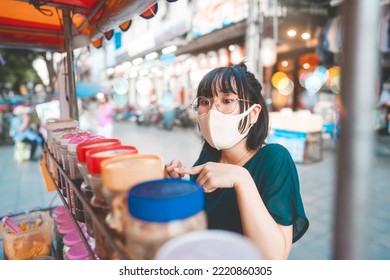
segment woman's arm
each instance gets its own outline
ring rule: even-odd
[[[31,120],[31,118],[27,113],[23,118],[23,120],[18,130],[20,131],[18,132],[23,132],[24,130],[28,128],[30,120]]]
[[[244,168],[240,168],[240,175],[238,176],[234,186],[236,193],[242,224],[244,234],[250,238],[260,249],[263,255],[267,259],[287,259],[289,255],[292,245],[293,229],[293,225],[285,226],[276,223],[266,208],[261,198],[254,182],[248,171]]]
[[[267,209],[249,172],[244,168],[236,165],[208,162],[208,163],[190,168],[174,168],[174,171],[180,174],[185,173],[193,175],[198,174],[197,182],[202,186],[205,192],[211,192],[219,188],[235,188],[242,224],[244,234],[254,242],[260,250],[266,259],[287,259],[289,255],[292,245],[293,231],[293,225],[285,226],[277,224]]]

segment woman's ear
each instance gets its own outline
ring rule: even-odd
[[[260,104],[256,104],[256,105],[250,113],[249,116],[250,114],[250,122],[253,126],[257,121],[259,116],[262,109],[261,105]]]

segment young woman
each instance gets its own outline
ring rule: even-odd
[[[283,146],[276,144],[264,144],[268,131],[269,118],[265,101],[261,93],[262,87],[253,74],[248,71],[244,62],[234,66],[217,68],[207,73],[200,83],[197,94],[192,106],[197,115],[200,130],[205,141],[200,156],[192,168],[185,168],[180,161],[174,160],[165,166],[167,177],[180,178],[187,174],[202,186],[206,195],[205,204],[209,229],[219,229],[237,232],[245,235],[253,241],[266,259],[287,259],[293,243],[303,236],[309,226],[300,195],[298,176],[295,165],[289,153]]]

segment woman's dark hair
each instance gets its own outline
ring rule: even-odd
[[[217,92],[222,92],[227,94],[231,93],[236,94],[238,98],[250,101],[250,103],[246,102],[240,102],[240,112],[243,112],[249,108],[252,104],[260,104],[262,108],[257,121],[250,130],[247,136],[247,149],[254,150],[260,148],[265,142],[268,133],[269,123],[269,117],[267,105],[261,93],[262,87],[258,80],[255,78],[254,74],[247,70],[247,67],[243,61],[241,63],[227,67],[220,67],[212,70],[205,75],[198,86],[197,96],[204,96],[210,98],[217,95]],[[246,116],[240,125],[241,132],[246,127],[250,117]],[[208,144],[205,140],[206,147]]]

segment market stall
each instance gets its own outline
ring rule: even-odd
[[[280,112],[270,112],[270,132],[268,138],[267,137],[269,143],[278,143],[286,147],[289,151],[293,159],[297,163],[308,163],[320,161],[322,160],[322,133],[323,119],[321,115],[317,114],[313,114],[309,111],[302,111],[294,112],[288,109],[284,109]]]
[[[133,18],[139,15],[146,19],[152,18],[157,12],[158,6],[157,0],[113,0],[109,1],[101,0],[84,0],[68,2],[63,0],[43,1],[23,1],[5,0],[0,3],[0,47],[53,51],[66,53],[66,65],[64,73],[66,78],[65,90],[60,93],[61,119],[52,119],[53,123],[69,120],[73,129],[77,126],[78,114],[76,103],[75,86],[75,81],[73,73],[73,50],[82,47],[92,44],[95,48],[100,48],[105,40],[110,40],[113,35],[113,29],[118,27],[123,31],[129,30]],[[77,212],[82,210],[94,225],[95,234],[105,241],[106,259],[129,259],[129,254],[125,251],[124,239],[115,239],[112,232],[96,211],[96,205],[91,205],[89,198],[82,193],[76,164],[68,164],[68,157],[63,158],[59,151],[53,149],[51,135],[46,135],[46,144],[43,158],[41,165],[42,174],[48,191],[57,191],[64,205],[48,211],[38,211],[11,217],[4,217],[2,229],[4,254],[7,259],[36,259],[44,256],[56,259],[63,259],[63,257],[92,259],[101,258],[95,252],[95,238],[87,232],[85,217]],[[163,179],[162,166],[160,172],[153,177],[143,178],[144,180]],[[70,246],[76,248],[69,254],[63,254],[65,249],[71,250]],[[50,229],[53,222],[55,230],[50,239]],[[178,0],[166,0],[173,3]],[[78,145],[72,143],[74,149]],[[19,249],[14,248],[18,243]],[[47,128],[51,127],[48,121]],[[63,240],[66,235],[68,239]],[[70,234],[71,229],[74,234]]]
[[[176,237],[195,231],[201,231],[203,235],[191,235],[186,242],[173,243],[159,255],[161,259],[187,254],[186,258],[202,258],[203,250],[192,256],[193,250],[178,249],[178,244],[196,244],[200,239],[225,249],[215,250],[213,256],[208,255],[203,257],[260,259],[261,255],[256,247],[241,235],[233,233],[206,231],[207,223],[204,209],[204,194],[200,186],[193,182],[183,180],[165,179],[163,165],[159,156],[152,154],[139,154],[136,147],[122,145],[120,139],[108,139],[80,129],[78,119],[73,70],[73,49],[91,44],[98,48],[113,36],[113,29],[119,26],[124,31],[128,29],[134,16],[139,15],[147,19],[157,14],[157,0],[133,0],[121,1],[87,0],[73,1],[71,5],[62,0],[46,1],[19,1],[5,0],[0,5],[0,46],[57,51],[66,53],[64,76],[66,81],[59,100],[61,112],[60,117],[45,119],[45,150],[40,166],[47,191],[56,191],[64,205],[41,211],[33,211],[25,214],[5,216],[2,220],[1,233],[5,259],[65,259],[69,260],[120,259],[153,259],[164,244]],[[237,248],[247,248],[237,255]],[[177,0],[166,0],[173,3]]]

